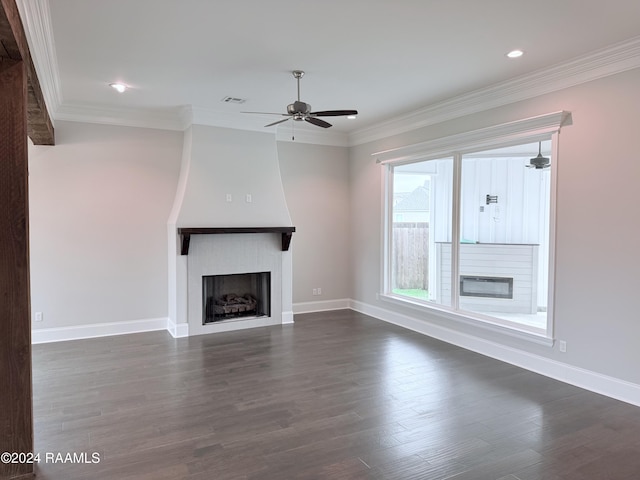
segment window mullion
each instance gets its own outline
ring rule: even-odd
[[[456,152],[453,156],[452,214],[451,241],[451,308],[455,310],[459,310],[459,292],[460,288],[459,275],[460,253],[460,241],[461,191],[461,185],[462,155]]]
[[[382,285],[381,291],[386,294],[392,292],[392,256],[391,251],[393,247],[393,214],[392,210],[393,206],[394,185],[393,178],[393,167],[389,164],[385,169],[383,176],[383,192],[386,192],[382,200],[382,209],[384,216],[382,236],[382,244],[384,247],[382,251],[383,256],[382,260],[383,270],[383,274],[381,279]]]

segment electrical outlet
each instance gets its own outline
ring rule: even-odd
[[[35,316],[34,321],[37,322],[42,322],[43,320],[43,313],[41,312],[35,312]]]
[[[566,353],[567,349],[567,342],[565,341],[559,341],[559,351],[563,353]]]
[[[226,202],[232,202],[232,194],[228,193],[226,195]]]
[[[252,194],[246,194],[246,203],[252,203]]]
[[[315,287],[312,291],[312,295],[315,296],[319,295],[318,294],[318,289],[316,288]]]
[[[317,289],[317,293],[318,295],[322,295],[322,290],[319,286]]]

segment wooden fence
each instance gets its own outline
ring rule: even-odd
[[[421,289],[428,290],[429,284],[429,253],[428,249],[429,241],[429,224],[425,222],[395,222],[393,226],[393,244],[392,261],[393,275],[392,288],[397,289]]]

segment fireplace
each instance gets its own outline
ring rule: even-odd
[[[282,233],[279,231],[248,233],[243,229],[232,233],[197,233],[191,232],[188,251],[179,257],[184,283],[178,284],[179,298],[184,298],[184,313],[189,336],[284,324],[293,323],[292,298],[291,251],[283,251]],[[181,229],[177,235],[185,235],[185,230]],[[176,244],[178,253],[181,247]]]
[[[192,121],[184,136],[182,165],[173,206],[168,222],[169,331],[176,337],[219,333],[228,331],[293,323],[292,290],[292,254],[289,250],[293,232],[280,175],[276,138],[272,133],[248,131],[199,125],[194,118],[186,119]],[[241,285],[221,294],[208,292],[216,286],[204,286],[203,277],[221,276],[233,282],[236,274],[269,273],[268,289],[263,286],[254,291]],[[216,302],[223,296],[222,304],[216,308]],[[216,316],[215,310],[222,311],[224,316]],[[258,285],[265,285],[263,280],[255,280]]]
[[[513,278],[501,277],[473,276],[460,275],[460,296],[467,296],[513,299]]]
[[[270,316],[271,278],[270,272],[248,273],[220,275],[208,275],[202,277],[203,325],[216,322],[246,318],[256,318]]]

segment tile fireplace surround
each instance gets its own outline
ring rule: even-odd
[[[180,240],[179,250],[181,254],[180,260],[186,265],[185,274],[179,274],[177,280],[177,291],[186,291],[186,321],[188,333],[183,332],[180,336],[205,334],[280,324],[293,323],[292,302],[292,279],[291,256],[289,247],[295,227],[236,227],[232,228],[177,228],[176,232]],[[230,319],[213,323],[203,324],[203,297],[202,276],[225,275],[258,272],[271,273],[271,314],[267,316]]]

